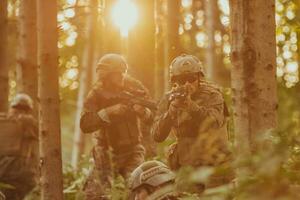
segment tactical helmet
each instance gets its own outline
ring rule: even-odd
[[[154,187],[161,185],[170,181],[174,181],[175,179],[175,175],[166,165],[161,162],[157,161],[147,161],[143,163],[138,167],[131,173],[130,182],[130,186],[131,190],[135,190],[141,186],[146,185]]]
[[[117,54],[107,54],[100,58],[97,64],[97,69],[96,69],[100,74],[100,78],[104,77],[109,73],[113,72],[117,72],[126,73],[128,66],[126,61],[121,55]]]
[[[24,93],[20,93],[15,96],[15,97],[12,101],[10,106],[14,108],[22,108],[33,109],[33,102],[32,98],[28,95]]]
[[[201,73],[204,77],[204,72],[202,63],[201,62],[196,56],[183,54],[175,58],[172,62],[170,66],[170,76],[176,76],[184,74],[193,73]]]

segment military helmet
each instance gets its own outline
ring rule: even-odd
[[[14,108],[18,108],[33,109],[33,102],[32,98],[28,95],[24,93],[20,93],[16,95],[12,101],[10,106]]]
[[[175,58],[172,62],[170,66],[170,76],[176,76],[184,74],[195,73],[201,73],[204,77],[204,71],[203,66],[200,60],[195,56],[191,55],[184,54]]]
[[[104,77],[105,76],[109,73],[113,72],[117,72],[126,73],[128,66],[126,61],[121,55],[117,54],[107,54],[100,58],[97,64],[97,72],[101,73],[100,74],[100,77]]]
[[[131,190],[135,190],[141,186],[146,185],[154,187],[156,187],[165,183],[176,180],[175,179],[175,175],[166,165],[161,162],[157,161],[147,161],[143,163],[138,167],[131,173],[130,182],[130,186]]]

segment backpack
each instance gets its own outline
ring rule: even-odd
[[[22,142],[23,138],[22,125],[16,121],[17,120],[7,118],[5,114],[1,113],[3,114],[0,114],[0,156],[18,156],[21,154]]]

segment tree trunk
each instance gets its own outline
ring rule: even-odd
[[[129,63],[135,73],[150,91],[152,95],[154,92],[154,84],[153,86],[154,78],[154,51],[155,31],[154,8],[154,1],[144,0],[136,0],[135,2],[139,8],[139,18],[142,19],[136,25],[134,29],[130,32],[129,37],[129,52],[128,57]]]
[[[236,144],[240,153],[249,152],[255,149],[255,140],[258,135],[268,130],[276,128],[277,124],[277,108],[276,73],[276,52],[275,29],[275,0],[230,0],[231,9],[232,43],[232,61],[233,65],[232,74],[232,83],[234,110],[234,118],[236,137]]]
[[[8,24],[7,13],[7,0],[1,0],[0,3],[0,95],[0,112],[6,112],[8,108],[8,103],[9,85],[8,81],[9,81],[8,71],[7,54],[7,42],[8,38],[7,33]]]
[[[165,78],[166,76],[165,85],[165,90],[168,90],[169,80],[169,66],[172,60],[176,57],[183,53],[181,48],[179,37],[179,28],[181,13],[180,15],[181,0],[168,0],[167,3],[167,35],[166,37],[168,38],[167,43],[167,47],[166,51],[167,51],[168,64],[165,68]]]
[[[90,11],[87,23],[87,29],[85,41],[85,46],[82,64],[82,67],[80,73],[80,83],[78,95],[76,116],[75,123],[74,141],[73,145],[72,162],[72,167],[77,168],[81,155],[84,153],[85,139],[83,134],[80,129],[80,119],[81,113],[83,106],[84,99],[87,94],[88,89],[92,86],[93,71],[93,67],[95,59],[95,51],[97,38],[97,22],[98,14],[97,10],[98,4],[97,0],[90,0]]]
[[[229,86],[230,76],[229,71],[225,69],[224,62],[223,64],[223,59],[222,46],[220,47],[216,46],[215,37],[216,30],[221,32],[222,28],[222,24],[220,22],[220,11],[218,5],[218,1],[216,0],[205,0],[205,19],[206,31],[208,38],[208,46],[206,50],[206,68],[208,78],[222,86]]]
[[[165,34],[164,36],[165,30],[164,25],[164,21],[163,16],[164,18],[163,9],[163,1],[161,0],[155,0],[154,4],[155,12],[155,34],[154,65],[154,98],[156,99],[160,99],[164,92],[164,70],[165,62],[164,57],[165,59],[165,54],[164,50],[165,46],[164,40]]]
[[[20,91],[26,93],[32,97],[34,102],[37,103],[37,44],[36,9],[36,0],[28,0],[26,1],[20,1],[20,12],[19,23],[20,27],[19,44],[19,58],[18,60],[19,64],[17,70],[17,76],[21,78],[18,86]],[[35,110],[37,110],[36,107],[35,105]]]
[[[39,112],[40,116],[40,122],[39,126],[40,130],[40,141],[41,173],[41,195],[43,200],[63,200],[62,162],[61,153],[60,113],[59,104],[58,65],[58,53],[57,44],[58,40],[57,23],[57,9],[58,5],[56,0],[47,1],[43,0],[38,0],[37,7],[38,19],[37,23],[38,27],[38,52],[39,74],[39,86],[38,93],[40,104],[40,108]]]
[[[38,83],[37,79],[38,75],[37,70],[38,70],[37,63],[37,29],[36,0],[28,0],[26,1],[20,1],[19,32],[20,30],[19,39],[19,46],[17,71],[17,84],[18,91],[28,94],[33,99],[34,105],[34,115],[38,120],[37,95]],[[31,150],[31,155],[35,163],[36,168],[38,168],[39,158],[39,143],[40,142],[36,141]]]

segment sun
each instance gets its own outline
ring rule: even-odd
[[[122,37],[127,37],[128,35],[129,30],[137,23],[138,15],[138,11],[136,5],[130,0],[118,0],[118,1],[114,6],[112,10],[112,18],[115,25],[119,27],[120,31]]]

